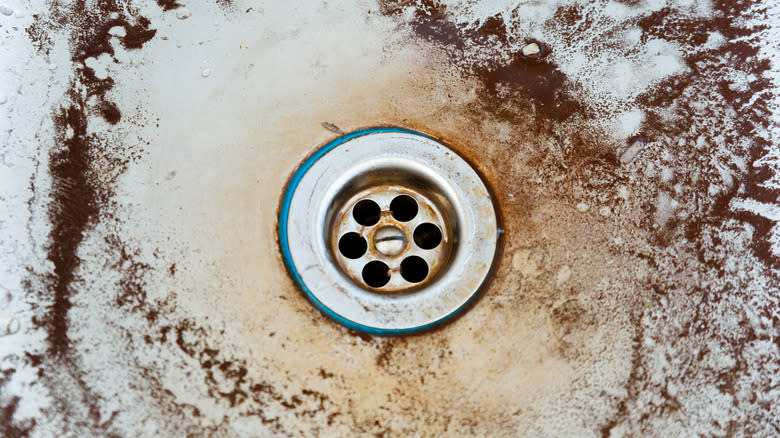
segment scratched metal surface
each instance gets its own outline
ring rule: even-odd
[[[103,436],[777,436],[780,413],[780,253],[778,195],[778,6],[770,0],[506,1],[449,0],[288,2],[67,1],[1,0],[0,5],[0,286],[0,435],[10,437]],[[284,271],[275,235],[278,202],[287,178],[306,155],[343,131],[378,125],[403,126],[441,138],[474,163],[495,191],[506,235],[494,278],[468,313],[435,331],[407,337],[373,337],[346,330],[315,311]],[[532,38],[550,50],[538,64],[517,55]]]

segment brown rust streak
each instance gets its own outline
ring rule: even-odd
[[[205,201],[211,214],[205,224],[180,223],[180,229],[193,228],[192,236],[202,236],[199,227],[234,230],[223,242],[209,243],[198,254],[216,255],[219,279],[243,285],[231,289],[203,274],[196,279],[200,285],[215,285],[216,294],[192,294],[182,303],[195,311],[207,307],[211,315],[229,315],[237,324],[231,333],[235,345],[249,345],[265,354],[248,364],[249,372],[287,386],[317,371],[307,358],[316,357],[318,367],[343,370],[339,377],[342,386],[323,388],[345,414],[344,423],[361,425],[401,416],[419,428],[421,435],[442,435],[449,428],[460,429],[454,424],[469,418],[492,418],[504,426],[518,423],[517,410],[528,412],[567,391],[569,381],[587,372],[609,368],[618,382],[625,367],[621,360],[626,326],[608,318],[632,312],[631,304],[617,299],[598,302],[598,295],[620,295],[611,290],[594,290],[601,277],[617,283],[629,260],[605,265],[611,247],[600,236],[613,236],[621,225],[592,215],[572,214],[574,195],[568,193],[569,180],[580,177],[556,163],[549,152],[557,138],[573,139],[575,152],[566,158],[570,164],[583,160],[604,143],[575,122],[562,123],[528,115],[528,101],[483,100],[479,81],[450,74],[447,58],[424,46],[407,62],[378,63],[382,75],[364,71],[365,82],[352,84],[349,96],[325,86],[315,88],[320,95],[310,113],[301,114],[294,99],[282,94],[278,114],[296,114],[260,129],[255,123],[265,112],[262,99],[247,103],[238,95],[224,99],[238,106],[246,116],[228,126],[238,145],[262,144],[266,152],[285,144],[285,154],[259,153],[254,148],[238,149],[218,171],[230,180],[222,188],[218,180],[184,207],[195,210]],[[471,164],[492,192],[502,234],[492,275],[479,298],[460,317],[425,333],[399,338],[355,337],[319,313],[286,277],[278,251],[268,251],[278,239],[278,209],[257,209],[258,201],[269,208],[280,195],[302,156],[333,138],[319,123],[327,118],[347,131],[373,126],[401,126],[434,136]],[[207,153],[182,164],[173,155],[183,187],[190,178],[196,185],[201,172],[192,162],[214,163]],[[561,318],[553,309],[559,300],[568,308],[581,308],[582,318]],[[588,359],[594,348],[606,342],[617,352],[601,361]],[[556,280],[565,264],[574,272],[568,282]],[[487,436],[498,430],[485,421],[478,424]],[[443,421],[441,406],[447,406],[453,423]],[[199,272],[181,261],[177,272]],[[268,369],[284,369],[287,377],[274,376]],[[224,193],[241,193],[240,198],[225,200]],[[382,360],[377,360],[378,349],[388,346]],[[580,332],[592,339],[571,339]],[[164,169],[164,159],[150,158]],[[525,260],[517,254],[528,249]],[[353,391],[369,386],[373,391]],[[603,323],[610,333],[598,330]],[[286,334],[269,337],[266,332]],[[190,237],[182,232],[179,241]]]

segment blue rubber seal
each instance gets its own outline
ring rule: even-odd
[[[338,315],[320,301],[315,296],[304,282],[292,259],[288,238],[288,227],[290,208],[293,196],[302,178],[315,163],[327,153],[350,140],[367,135],[381,133],[402,133],[415,135],[435,140],[435,138],[426,134],[402,128],[392,127],[376,127],[374,128],[362,129],[347,133],[329,142],[317,150],[300,165],[290,179],[285,190],[280,209],[278,224],[279,239],[284,263],[288,271],[296,284],[304,293],[306,297],[315,307],[329,318],[350,329],[374,335],[387,336],[393,336],[411,334],[421,332],[448,321],[469,305],[479,295],[478,291],[473,294],[466,303],[438,320],[424,325],[403,329],[385,329],[366,326]]]

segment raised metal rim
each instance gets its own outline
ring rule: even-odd
[[[419,332],[448,321],[469,305],[478,295],[487,280],[497,253],[499,233],[498,224],[492,197],[484,182],[467,162],[455,154],[474,175],[468,175],[476,180],[484,191],[485,199],[490,205],[492,214],[486,223],[481,224],[492,237],[483,243],[488,246],[491,257],[486,262],[484,274],[465,300],[446,314],[438,315],[422,324],[411,324],[407,327],[387,328],[358,322],[330,308],[313,292],[296,265],[290,243],[290,215],[295,193],[304,178],[314,165],[327,154],[339,146],[351,140],[371,134],[394,133],[414,136],[437,145],[452,153],[452,151],[433,137],[419,132],[397,127],[375,127],[351,132],[329,142],[317,150],[301,164],[289,180],[282,199],[279,217],[279,241],[285,265],[294,281],[312,304],[331,319],[349,328],[371,334],[382,335],[399,335]]]

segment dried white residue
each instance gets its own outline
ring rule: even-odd
[[[519,37],[517,44],[510,44],[509,50],[516,52],[521,49],[522,38],[533,37],[541,40],[552,48],[551,60],[576,84],[581,98],[602,111],[601,117],[616,120],[615,139],[625,140],[635,128],[626,126],[626,118],[631,118],[633,122],[644,117],[633,101],[667,78],[688,72],[688,68],[683,60],[683,51],[674,43],[663,39],[643,36],[643,31],[633,24],[637,18],[659,11],[669,5],[663,1],[648,1],[629,6],[620,2],[556,1],[520,3],[508,1],[488,2],[475,2],[467,0],[451,0],[445,2],[452,13],[452,19],[466,26],[477,26],[491,17],[501,17],[513,35]],[[576,8],[582,21],[574,28],[563,25],[555,15],[563,8]],[[706,7],[687,5],[680,5],[695,17],[704,17],[712,12]],[[626,113],[613,119],[613,114]]]
[[[51,23],[55,1],[0,4],[0,243],[0,419],[0,436],[30,427],[30,436],[627,436],[776,436],[780,407],[780,279],[771,261],[780,255],[780,165],[780,2],[766,0],[741,13],[744,25],[757,30],[741,42],[760,49],[743,66],[736,62],[727,29],[706,30],[693,41],[668,30],[680,23],[723,16],[710,1],[446,0],[443,15],[455,31],[473,35],[487,20],[497,17],[506,29],[506,43],[494,36],[445,44],[415,32],[414,21],[438,14],[429,1],[402,2],[405,11],[389,17],[371,0],[332,2],[188,2],[165,12],[154,0],[120,1],[128,13],[149,18],[155,36],[139,50],[122,45],[131,28],[112,25],[106,37],[113,51],[72,63],[70,29],[50,30],[51,50],[37,52],[25,30],[34,23]],[[289,174],[316,147],[353,128],[379,125],[405,125],[458,139],[497,188],[497,200],[508,213],[503,252],[494,281],[467,314],[437,331],[400,339],[361,336],[326,319],[308,303],[285,272],[278,250],[277,207]],[[28,280],[53,274],[48,258],[51,192],[50,151],[61,149],[52,115],[68,108],[67,87],[86,73],[114,85],[107,95],[123,112],[117,124],[105,121],[93,99],[87,101],[87,132],[63,129],[64,140],[86,135],[102,140],[85,157],[89,178],[111,188],[79,246],[66,327],[71,346],[67,358],[47,355],[47,333],[35,324],[50,306],[45,290],[25,290]],[[567,119],[544,121],[537,102],[497,84],[495,105],[485,110],[488,93],[476,70],[505,65],[518,54],[555,67],[566,79],[554,98],[572,97],[582,107]],[[503,117],[518,100],[531,129],[523,132]],[[107,154],[131,150],[119,169],[100,165]],[[669,20],[648,31],[641,21],[666,14]],[[762,75],[745,68],[768,59],[773,67]],[[753,185],[754,170],[766,167],[770,178]],[[770,145],[760,158],[751,155],[762,140]],[[551,50],[542,60],[533,59],[543,46]],[[508,179],[489,172],[509,168]]]

